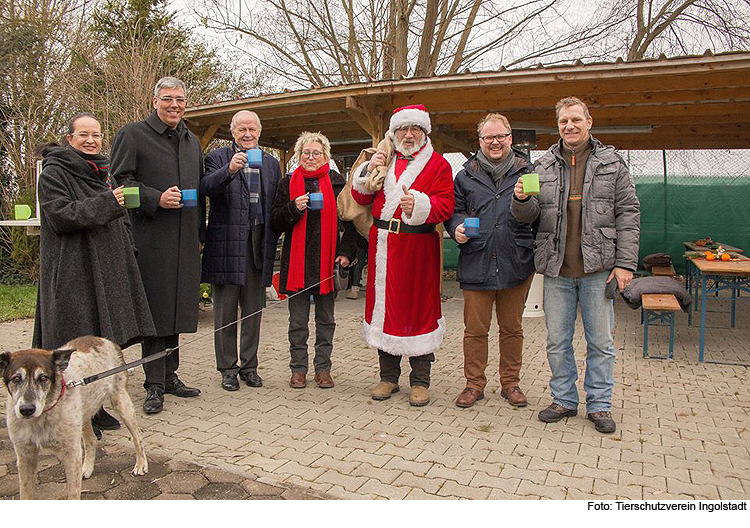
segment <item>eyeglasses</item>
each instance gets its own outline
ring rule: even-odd
[[[405,133],[410,132],[414,135],[424,132],[422,131],[424,130],[420,127],[415,125],[407,125],[396,130],[397,133],[402,132],[400,133],[407,134]]]
[[[512,133],[507,133],[505,134],[490,135],[484,136],[480,136],[480,139],[490,144],[496,141],[500,142],[506,138],[512,135]]]
[[[176,103],[181,105],[186,103],[186,99],[187,98],[178,96],[179,97],[167,96],[159,96],[158,99],[163,102],[171,104],[172,102],[176,102]]]
[[[93,133],[83,132],[78,132],[74,134],[73,135],[73,136],[79,139],[84,140],[89,138],[93,138],[95,140],[102,140],[104,136],[102,133],[96,133],[98,132]]]
[[[318,150],[313,151],[306,150],[301,153],[302,157],[313,158],[318,158],[324,155],[324,153]]]

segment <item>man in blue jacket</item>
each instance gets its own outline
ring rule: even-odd
[[[459,245],[458,279],[464,295],[464,372],[467,387],[457,396],[456,405],[460,407],[470,407],[483,398],[487,380],[485,374],[488,361],[488,336],[494,304],[499,328],[499,371],[502,388],[501,394],[511,405],[522,407],[527,405],[527,400],[519,386],[523,344],[522,315],[534,273],[533,254],[533,239],[531,225],[516,221],[509,212],[514,186],[519,176],[530,172],[530,164],[526,157],[512,149],[512,130],[506,116],[494,113],[486,116],[478,125],[480,150],[466,162],[454,181],[456,204],[454,215],[446,224],[449,233]],[[479,236],[468,238],[464,223],[467,217],[479,218],[480,228]]]
[[[257,374],[261,313],[266,287],[271,285],[273,266],[278,236],[271,227],[270,214],[278,183],[281,178],[280,163],[272,156],[263,152],[259,179],[251,168],[246,166],[248,149],[257,149],[262,127],[257,114],[250,111],[239,111],[231,118],[230,131],[234,139],[231,146],[215,149],[205,158],[206,175],[201,181],[200,192],[210,198],[209,220],[203,256],[202,281],[212,284],[215,331],[215,347],[217,368],[222,374],[222,388],[231,392],[239,389],[238,375],[249,387],[262,387],[262,378]],[[238,365],[237,338],[238,303],[241,309],[241,327],[239,361]],[[244,318],[256,312],[252,317]]]

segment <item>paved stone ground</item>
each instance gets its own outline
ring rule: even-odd
[[[612,412],[619,426],[615,435],[598,434],[580,406],[579,415],[556,424],[539,423],[536,414],[550,403],[545,347],[546,335],[543,318],[524,318],[526,339],[521,384],[529,400],[528,408],[514,409],[499,396],[496,342],[492,344],[486,399],[469,409],[458,409],[453,401],[464,386],[462,358],[462,299],[454,281],[445,283],[443,310],[447,320],[447,335],[433,368],[432,402],[420,409],[408,405],[408,366],[405,362],[400,392],[384,403],[371,400],[368,393],[378,380],[376,352],[366,346],[360,334],[364,300],[338,299],[333,374],[337,387],[323,391],[312,384],[302,391],[288,388],[287,306],[270,304],[263,317],[259,372],[264,380],[263,388],[223,392],[214,359],[211,309],[201,313],[199,332],[182,339],[180,378],[203,391],[201,398],[181,400],[167,395],[163,413],[153,416],[138,415],[155,473],[141,478],[152,493],[177,493],[160,486],[161,472],[188,462],[237,474],[248,480],[273,487],[298,486],[336,498],[447,499],[467,498],[486,499],[750,499],[750,384],[746,367],[697,362],[698,327],[687,327],[687,314],[678,314],[674,361],[643,359],[640,314],[617,302],[615,388]],[[750,297],[738,299],[737,328],[729,329],[728,301],[725,297],[710,300],[707,359],[750,362]],[[115,471],[130,490],[138,479],[126,475],[133,461],[126,432],[105,432],[104,452],[114,459],[122,453],[125,458],[109,465],[98,463],[94,478],[105,479]],[[0,344],[4,350],[26,347],[30,341],[31,321],[0,324]],[[12,471],[12,452],[5,443],[0,448],[0,482],[7,497],[9,488],[5,481]],[[667,351],[667,328],[651,328],[649,347],[652,355]],[[143,399],[143,375],[140,369],[131,378],[130,391],[138,409]],[[573,342],[580,359],[585,345],[580,320]],[[209,486],[211,468],[195,470],[192,477]],[[139,347],[131,347],[125,354],[128,361],[139,358]],[[579,359],[579,390],[583,396],[583,360]]]
[[[95,473],[82,484],[82,499],[143,500],[248,500],[292,500],[329,498],[324,494],[314,493],[307,489],[289,486],[273,486],[239,474],[149,452],[149,474],[135,477],[131,473],[134,461],[132,445],[120,445],[104,441],[98,446]],[[64,499],[67,495],[67,488],[63,469],[57,458],[50,453],[40,457],[36,497],[42,499]],[[18,499],[17,471],[12,445],[7,434],[7,428],[2,427],[0,433],[0,499]]]

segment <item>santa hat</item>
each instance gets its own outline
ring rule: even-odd
[[[431,124],[429,115],[426,110],[424,105],[419,104],[415,105],[409,105],[395,109],[390,120],[389,131],[392,136],[396,130],[404,126],[415,125],[421,127],[428,135],[431,131]]]

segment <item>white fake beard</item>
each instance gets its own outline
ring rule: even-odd
[[[396,150],[405,156],[410,156],[415,153],[419,151],[427,142],[427,137],[425,133],[421,144],[415,145],[411,147],[407,147],[401,142],[395,139]]]

